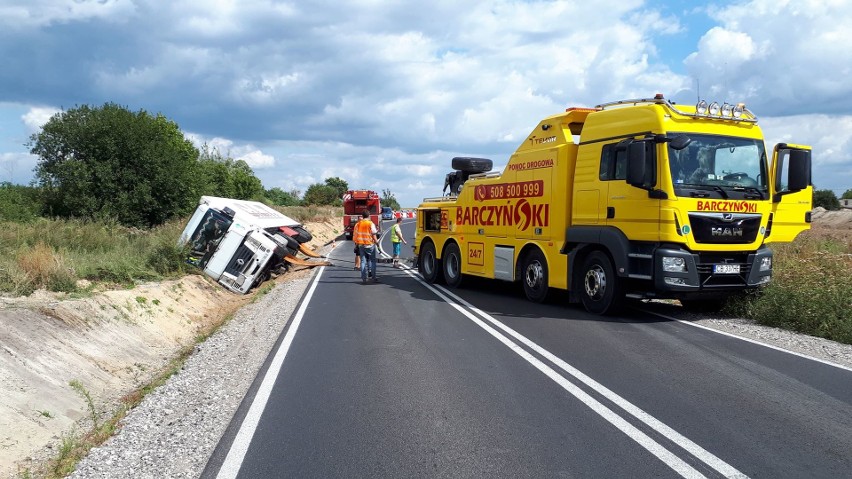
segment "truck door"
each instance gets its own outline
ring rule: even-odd
[[[616,143],[604,145],[602,152],[600,177],[604,185],[608,185],[606,211],[606,225],[616,227],[632,240],[658,242],[660,235],[660,200],[649,196],[649,190],[659,184],[656,145],[651,142],[642,142],[641,145],[646,149],[645,176],[641,187],[627,183],[627,151]]]
[[[770,191],[772,195],[772,222],[766,242],[791,242],[801,232],[810,228],[813,192],[813,187],[811,183],[811,150],[809,146],[785,144],[775,145],[771,166]]]

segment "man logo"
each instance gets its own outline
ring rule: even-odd
[[[724,227],[711,227],[711,235],[715,237],[743,237],[743,228],[733,227],[734,228]]]
[[[733,214],[731,213],[722,213],[722,220],[728,222],[732,222],[733,220]]]
[[[235,262],[240,266],[243,266],[245,263],[244,259],[240,258]]]

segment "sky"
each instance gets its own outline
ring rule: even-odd
[[[590,106],[623,99],[648,98],[659,92],[678,103],[744,102],[759,118],[769,148],[779,142],[813,145],[813,179],[816,189],[831,189],[839,196],[852,186],[852,4],[847,0],[734,0],[710,2],[679,0],[456,1],[306,0],[0,0],[0,175],[0,180],[29,185],[38,159],[29,153],[28,141],[53,114],[83,105],[100,106],[108,102],[169,117],[197,146],[208,145],[233,158],[247,161],[266,188],[301,191],[332,176],[346,180],[351,188],[390,190],[403,207],[416,207],[424,197],[440,196],[454,156],[490,158],[498,170],[541,119],[573,106]]]

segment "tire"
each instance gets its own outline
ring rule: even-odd
[[[344,239],[348,241],[352,239],[352,234],[350,233],[345,233],[344,237],[346,238]]]
[[[436,256],[435,244],[430,241],[427,241],[422,244],[421,252],[418,256],[418,271],[428,283],[433,284],[441,281],[441,261]]]
[[[545,301],[549,291],[549,278],[548,267],[546,259],[542,252],[537,249],[532,249],[525,255],[520,273],[525,294],[528,300],[532,302],[539,303]]]
[[[300,226],[293,226],[292,229],[296,231],[298,235],[294,237],[299,243],[305,243],[310,242],[313,238],[312,234],[305,229],[304,227]]]
[[[609,256],[601,251],[594,251],[585,259],[581,277],[580,292],[583,304],[586,310],[594,314],[603,315],[613,314],[619,310],[624,296],[622,281],[615,274],[613,266]]]
[[[492,160],[480,158],[462,157],[454,157],[452,160],[452,169],[457,170],[472,174],[482,173],[491,171],[493,164]]]
[[[461,271],[462,259],[459,247],[456,243],[451,242],[446,245],[441,263],[443,267],[443,274],[445,282],[450,288],[456,288],[460,286],[462,282],[463,276]]]

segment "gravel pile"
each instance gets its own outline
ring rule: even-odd
[[[181,371],[150,395],[124,419],[120,432],[100,447],[93,449],[69,478],[183,478],[198,477],[252,382],[313,276],[310,271],[302,271],[300,276],[280,285],[254,303],[244,308],[227,324],[196,349]],[[852,368],[852,346],[759,325],[744,319],[723,319],[686,313],[680,306],[664,303],[649,303],[643,306],[658,313],[705,327],[719,330]]]

